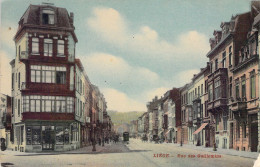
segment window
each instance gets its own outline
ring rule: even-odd
[[[61,67],[45,66],[41,66],[31,65],[31,82],[46,83],[53,83],[62,84],[66,84],[66,67]]]
[[[56,56],[60,57],[64,57],[64,40],[58,40],[58,55]]]
[[[12,73],[12,89],[14,89],[14,73]]]
[[[222,67],[225,68],[226,68],[226,52],[223,52],[222,55]]]
[[[37,145],[41,144],[41,127],[39,126],[33,126],[32,129],[32,143],[33,145]]]
[[[216,59],[215,62],[215,70],[219,69],[218,68],[218,59]]]
[[[38,54],[39,52],[39,38],[32,38],[32,54]]]
[[[237,125],[236,131],[237,129],[237,138],[240,138],[240,126],[238,121],[236,125]]]
[[[213,101],[213,85],[211,85],[213,84],[209,85],[208,94],[209,98],[209,101]]]
[[[19,44],[18,50],[19,58],[21,54],[21,48]]]
[[[230,77],[229,82],[229,97],[232,97],[232,88],[233,90],[232,85],[232,77]]]
[[[216,119],[215,117],[216,123],[216,131],[220,130],[219,129],[219,115],[216,115]]]
[[[214,84],[215,88],[215,92],[214,90],[215,98],[215,99],[219,99],[221,97],[221,93],[220,80],[216,81],[215,82],[215,86]]]
[[[203,84],[201,84],[201,95],[203,95]]]
[[[19,71],[18,78],[18,89],[20,89],[20,73]]]
[[[239,80],[237,78],[236,83],[236,99],[239,99],[240,98],[239,91]]]
[[[198,86],[198,96],[200,96],[200,86]]]
[[[243,138],[246,138],[247,137],[246,130],[246,123],[244,123],[243,126]]]
[[[73,97],[52,96],[23,96],[23,112],[48,112],[73,113],[74,111],[74,101]]]
[[[232,66],[232,46],[230,46],[229,49],[229,66]]]
[[[53,40],[51,39],[44,39],[44,56],[47,56],[52,57],[53,51]]]
[[[56,83],[59,84],[65,84],[66,82],[66,72],[64,71],[57,71],[56,74]]]
[[[224,130],[227,130],[227,126],[228,116],[228,112],[225,112],[224,110],[223,115],[223,124]]]
[[[54,24],[54,11],[51,9],[43,9],[42,19],[42,23],[45,24]]]
[[[18,116],[20,116],[20,99],[18,99]]]
[[[242,97],[243,98],[247,97],[246,96],[246,81],[244,76],[242,79],[241,86],[242,84],[242,91],[241,89]]]
[[[56,126],[56,144],[59,144],[57,145],[62,144],[60,145],[64,144],[64,131],[63,126]]]
[[[255,71],[251,72],[250,77],[250,91],[251,99],[256,97],[256,85],[255,81],[256,83],[255,78],[255,72],[253,72]]]

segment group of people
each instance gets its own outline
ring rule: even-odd
[[[154,141],[156,143],[160,143],[167,142],[165,143],[175,142],[175,137],[173,137],[172,141],[168,139],[163,136],[162,137],[156,136],[150,136],[150,137],[149,141],[152,142]],[[141,138],[142,142],[148,142],[148,138],[147,135],[143,135]]]

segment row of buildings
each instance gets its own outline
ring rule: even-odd
[[[68,13],[66,9],[57,7],[51,4],[45,4],[41,5],[30,5],[19,21],[19,26],[16,34],[14,37],[16,53],[15,59],[10,62],[12,69],[12,92],[11,98],[3,94],[6,104],[2,107],[6,114],[2,114],[5,132],[5,137],[7,141],[7,147],[11,148],[16,151],[31,151],[36,152],[46,150],[62,151],[76,149],[90,144],[99,138],[103,139],[109,136],[113,128],[113,124],[110,117],[107,112],[107,105],[104,95],[100,92],[99,88],[91,83],[81,62],[75,55],[75,46],[78,41],[75,32],[73,13]]]
[[[133,132],[140,136],[147,135],[150,139],[158,136],[169,142],[175,142],[185,144],[193,144],[199,146],[212,147],[215,145],[220,148],[229,149],[233,149],[241,151],[260,151],[260,136],[259,85],[259,65],[260,5],[260,1],[251,1],[251,11],[236,15],[231,17],[230,21],[221,23],[220,29],[213,32],[214,37],[209,39],[210,45],[210,50],[207,54],[208,61],[205,67],[200,69],[199,73],[194,75],[191,82],[186,84],[180,88],[174,88],[166,92],[163,97],[159,98],[155,97],[152,101],[147,104],[148,111],[138,118],[137,131]]]

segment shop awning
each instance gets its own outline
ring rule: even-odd
[[[166,136],[171,130],[168,130],[164,135]]]
[[[198,134],[204,127],[205,129],[205,126],[209,123],[203,123],[200,128],[199,128],[192,134]]]

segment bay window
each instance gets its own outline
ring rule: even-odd
[[[50,83],[65,84],[66,82],[66,67],[62,67],[46,66],[31,65],[31,82],[44,83]]]
[[[38,96],[31,95],[27,96],[23,96],[23,112],[51,112],[68,113],[72,113],[74,112],[74,108],[73,106],[74,102],[74,98],[72,97],[53,96]]]
[[[214,92],[215,96],[215,99],[219,99],[221,97],[221,93],[220,80],[216,81],[215,82],[215,86],[214,84],[215,88]]]

